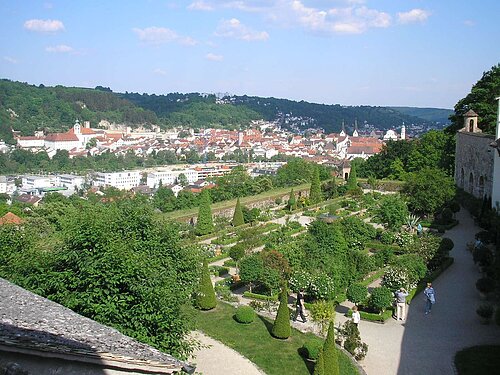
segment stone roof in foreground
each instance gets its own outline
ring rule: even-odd
[[[152,371],[158,374],[178,373],[186,364],[171,356],[122,334],[115,329],[100,324],[54,302],[30,292],[0,277],[0,348],[8,351],[27,350],[35,355],[40,352],[64,359],[99,364],[106,364],[125,368]]]

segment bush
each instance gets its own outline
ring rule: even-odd
[[[362,360],[366,356],[368,348],[367,344],[363,343],[361,340],[358,328],[356,324],[351,321],[346,321],[341,329],[341,333],[345,339],[344,344],[344,348],[357,360]]]
[[[346,295],[348,300],[357,305],[365,301],[368,294],[368,290],[367,287],[361,284],[357,283],[353,284],[351,284],[347,289]]]
[[[303,347],[302,345],[302,350],[307,359],[315,360],[318,358],[319,354],[322,349],[324,343],[322,339],[316,338],[311,338],[304,342]]]
[[[281,205],[283,201],[281,197],[277,197],[274,202],[275,202],[276,205]]]
[[[237,262],[245,256],[245,247],[243,244],[239,243],[237,243],[229,249],[229,256],[236,262]]]
[[[452,222],[453,220],[453,211],[449,208],[444,208],[441,214],[442,222],[444,224],[448,224]]]
[[[486,294],[490,293],[494,290],[495,286],[495,283],[493,279],[486,277],[484,278],[478,279],[476,283],[476,287],[480,293],[482,293]]]
[[[368,304],[371,309],[378,312],[382,312],[386,309],[392,305],[393,298],[393,294],[386,286],[382,286],[373,289],[371,294],[368,300]]]
[[[288,306],[288,291],[284,287],[280,295],[280,304],[278,308],[277,314],[272,328],[272,334],[275,338],[282,339],[286,339],[290,336],[291,332],[290,321],[290,312]]]
[[[335,305],[331,302],[320,300],[309,305],[308,308],[311,314],[311,319],[320,325],[321,334],[325,333],[330,323],[335,320]]]
[[[325,374],[334,375],[339,375],[339,370],[338,355],[337,350],[335,346],[334,323],[331,321],[328,331],[327,337],[323,346],[324,372]]]
[[[439,252],[443,251],[444,252],[448,252],[452,250],[454,246],[454,242],[449,238],[444,237],[441,241]]]
[[[256,315],[254,310],[249,306],[241,306],[237,308],[237,309],[234,317],[237,322],[244,324],[248,324],[253,322],[255,318]]]
[[[237,265],[236,261],[232,260],[234,259],[230,259],[228,260],[227,260],[222,264],[226,267],[236,267]]]
[[[216,297],[212,283],[210,277],[207,260],[203,262],[202,274],[198,293],[196,295],[195,302],[197,307],[202,310],[209,310],[215,308],[217,303]]]
[[[331,300],[335,298],[335,283],[333,279],[329,276],[323,273],[315,275],[308,288],[309,293],[313,298],[318,299],[322,299]]]
[[[386,232],[382,232],[379,239],[382,244],[390,245],[394,243],[395,239],[395,235],[394,233],[389,231],[384,231]]]

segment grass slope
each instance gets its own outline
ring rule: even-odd
[[[237,351],[254,363],[268,375],[308,375],[313,373],[314,363],[304,360],[299,353],[304,342],[315,335],[305,334],[293,329],[290,339],[284,340],[275,339],[271,336],[272,322],[259,316],[252,324],[240,324],[233,319],[236,309],[227,304],[219,302],[216,309],[209,311],[196,311],[196,318],[197,328],[209,336],[221,342]],[[358,375],[357,370],[346,355],[339,351],[340,374],[345,375]]]

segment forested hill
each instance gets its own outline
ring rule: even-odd
[[[442,124],[449,124],[450,122],[449,117],[454,114],[454,111],[450,109],[432,108],[405,107],[404,107],[390,107],[393,109],[404,114],[411,116],[417,117],[421,119]]]
[[[129,93],[114,93],[108,88],[99,86],[94,89],[58,86],[52,87],[38,86],[2,79],[0,83],[0,139],[12,141],[11,129],[18,130],[25,135],[31,135],[37,130],[44,130],[48,132],[64,131],[70,128],[76,119],[90,122],[94,127],[102,120],[134,127],[157,125],[164,128],[182,125],[197,128],[210,126],[214,127],[237,128],[247,126],[251,120],[263,119],[272,120],[279,118],[285,123],[303,128],[322,127],[328,132],[340,130],[342,120],[350,129],[356,118],[361,129],[366,122],[380,129],[399,127],[402,123],[422,125],[432,127],[436,126],[435,119],[415,116],[422,112],[408,112],[411,108],[401,111],[387,107],[327,105],[282,99],[242,96],[230,96],[218,101],[214,95],[172,93],[164,95]]]

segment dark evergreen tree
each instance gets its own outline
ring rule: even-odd
[[[199,210],[198,217],[196,225],[196,235],[203,235],[208,234],[212,232],[214,227],[213,224],[212,214],[210,205],[211,203],[209,194],[207,190],[203,190],[200,195],[199,204]]]
[[[290,323],[290,312],[288,306],[288,295],[287,288],[283,286],[280,296],[280,303],[272,330],[272,335],[276,338],[282,339],[286,339],[290,336],[291,332]]]
[[[200,283],[199,290],[196,296],[196,305],[199,309],[204,310],[209,310],[215,308],[217,303],[215,294],[213,286],[210,277],[207,260],[205,260],[203,264],[202,273]]]
[[[357,189],[357,177],[356,170],[355,166],[351,166],[351,168],[348,179],[347,184],[347,189],[348,191],[352,191]]]
[[[292,211],[297,208],[297,201],[295,195],[294,190],[292,187],[290,194],[288,202],[288,207],[290,211]]]
[[[242,208],[240,203],[240,199],[238,197],[236,204],[234,213],[232,221],[233,226],[236,227],[244,224],[244,218]]]
[[[317,167],[314,167],[311,180],[311,184],[309,198],[310,203],[314,205],[322,201],[323,199],[320,182],[319,171]]]
[[[330,322],[326,340],[323,347],[324,373],[330,375],[339,375],[339,370],[338,355],[337,350],[335,345],[334,328],[334,323]]]

